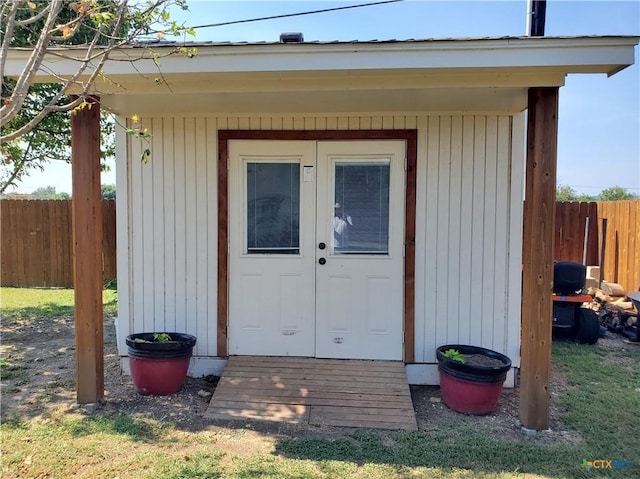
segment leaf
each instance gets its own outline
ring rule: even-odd
[[[28,1],[30,2],[27,2],[28,7],[32,10],[36,10],[37,6],[34,2]]]
[[[59,27],[62,34],[63,38],[68,38],[73,35],[73,30],[69,27],[65,25]]]

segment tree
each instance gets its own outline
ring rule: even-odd
[[[0,47],[0,71],[4,72],[9,50],[22,48],[28,55],[23,71],[16,79],[2,78],[2,104],[0,108],[0,193],[48,160],[69,158],[69,125],[67,112],[90,107],[92,85],[102,73],[102,68],[113,52],[124,46],[141,40],[162,39],[167,35],[194,35],[194,30],[172,21],[168,10],[174,7],[186,9],[186,0],[79,0],[75,1],[53,0],[46,2],[26,0],[5,0],[0,6],[0,20],[2,27],[2,43]],[[43,65],[43,60],[53,52],[59,57],[76,59],[78,66],[77,71],[67,77],[49,70],[55,84],[33,85],[36,73]],[[148,45],[143,55],[151,55],[159,67],[159,58]],[[195,53],[177,44],[172,53],[179,52],[191,55]],[[73,44],[83,44],[80,55],[71,56]],[[103,122],[103,136],[109,136],[114,126]],[[104,156],[112,152],[112,147],[103,151]],[[56,141],[51,141],[51,135],[55,135]]]
[[[582,202],[590,202],[598,200],[593,196],[585,194],[578,194],[571,186],[567,185],[557,185],[556,192],[556,201],[563,202],[569,202],[573,201]]]
[[[56,192],[56,186],[47,186],[45,187],[40,187],[33,191],[32,194],[33,196],[42,197],[48,199],[59,199],[66,200],[71,199],[70,195],[65,192]]]
[[[114,200],[116,199],[116,186],[113,184],[102,184],[101,187],[101,195],[103,199],[107,199]]]
[[[635,199],[639,197],[628,191],[624,188],[619,186],[614,186],[602,190],[598,198],[599,200],[604,201],[609,201],[626,200]]]
[[[567,185],[557,185],[556,190],[556,201],[565,202],[576,201],[578,196],[575,190],[571,187]]]

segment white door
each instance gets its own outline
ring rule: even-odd
[[[405,143],[401,141],[229,141],[229,354],[401,360],[403,349],[403,303],[404,175]]]

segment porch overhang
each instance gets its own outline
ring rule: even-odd
[[[177,52],[177,45],[170,43],[146,44],[131,46],[112,52],[92,92],[100,96],[103,107],[119,115],[148,114],[170,111],[177,113],[265,113],[479,111],[485,110],[512,112],[523,111],[527,106],[527,89],[531,87],[560,87],[569,73],[597,73],[611,75],[632,64],[637,37],[511,37],[504,38],[462,39],[284,44],[192,43],[197,52],[192,58]],[[81,48],[51,50],[35,81],[50,82],[72,77],[87,52]],[[7,60],[5,75],[18,76],[31,51],[15,49]]]

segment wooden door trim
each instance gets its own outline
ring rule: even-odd
[[[218,130],[218,265],[217,320],[217,356],[228,356],[228,294],[229,290],[228,277],[229,258],[228,251],[229,232],[228,203],[228,141],[233,140],[308,140],[312,141],[369,140],[406,140],[405,232],[404,287],[403,321],[404,325],[404,363],[412,363],[415,359],[415,243],[416,221],[416,178],[417,156],[417,130],[326,130],[319,131],[309,130],[285,130],[279,131],[257,130]]]

